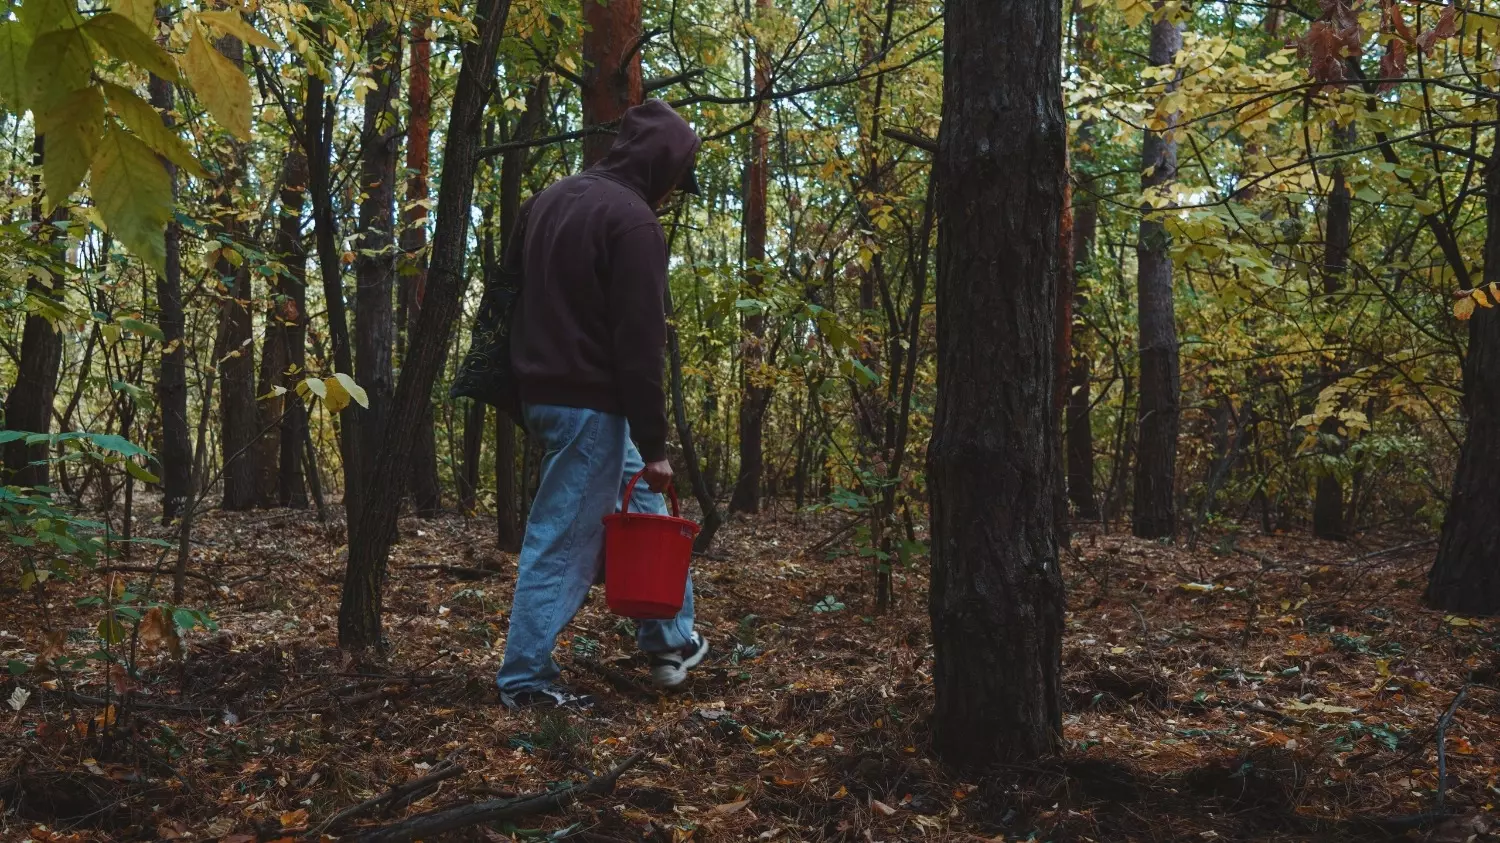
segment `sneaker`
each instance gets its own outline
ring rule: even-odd
[[[536,688],[525,689],[511,692],[500,691],[501,702],[508,708],[514,710],[543,707],[574,710],[586,710],[592,708],[595,702],[592,696],[578,694],[558,685],[551,684]]]
[[[709,645],[706,639],[695,631],[689,644],[680,650],[666,653],[653,654],[651,658],[651,669],[653,682],[657,687],[666,689],[678,687],[686,681],[688,671],[700,664],[708,654]]]

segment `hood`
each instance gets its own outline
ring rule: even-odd
[[[592,170],[631,186],[650,202],[659,201],[689,176],[701,140],[687,122],[662,100],[654,99],[629,109],[623,117],[619,132],[606,156]]]

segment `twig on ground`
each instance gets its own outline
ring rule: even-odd
[[[459,566],[440,564],[415,564],[403,566],[405,570],[422,571],[433,571],[447,573],[465,579],[483,579],[503,575],[504,571],[496,569]]]
[[[342,811],[325,821],[310,832],[309,836],[319,837],[323,832],[338,828],[355,818],[383,807],[388,809],[420,798],[436,787],[443,781],[463,774],[466,770],[451,759],[455,756],[451,754],[425,775],[394,787],[383,793]]]
[[[1456,695],[1447,710],[1438,721],[1436,729],[1438,772],[1438,779],[1436,795],[1436,808],[1438,815],[1446,812],[1445,804],[1447,784],[1446,733],[1447,729],[1469,692],[1471,686],[1467,681]]]
[[[584,668],[596,674],[607,681],[617,689],[623,692],[644,697],[654,697],[654,692],[632,677],[616,669],[594,659],[579,658],[574,660],[573,666]]]
[[[391,825],[367,831],[358,838],[362,843],[402,843],[419,839],[432,839],[447,832],[504,819],[555,811],[569,806],[584,796],[606,795],[612,792],[619,778],[644,758],[645,752],[640,750],[602,776],[555,791],[528,795],[513,799],[487,800],[424,813]]]

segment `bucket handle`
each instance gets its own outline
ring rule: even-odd
[[[630,506],[635,487],[644,474],[644,468],[633,476],[628,485],[622,508],[622,514],[630,514]],[[673,517],[680,517],[679,501],[673,484],[669,481],[667,493],[671,503],[671,510]]]

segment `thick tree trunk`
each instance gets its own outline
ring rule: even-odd
[[[428,216],[425,204],[429,197],[431,94],[429,25],[425,18],[420,18],[412,24],[408,94],[407,170],[406,197],[401,244],[405,262],[402,273],[401,293],[407,318],[405,330],[413,329],[420,313],[426,284],[426,221]],[[411,477],[411,496],[417,515],[423,518],[435,517],[441,509],[441,491],[438,469],[433,413],[430,407],[428,415],[417,431],[412,460]]]
[[[283,507],[306,508],[308,504],[306,482],[303,468],[307,422],[306,406],[294,390],[298,381],[306,377],[306,307],[307,257],[302,238],[302,214],[309,177],[307,158],[300,147],[289,148],[284,160],[276,241],[276,251],[287,273],[277,278],[277,293],[270,323],[278,326],[283,366],[272,381],[286,390],[279,432],[279,469],[275,490],[275,501]]]
[[[1149,212],[1140,222],[1137,271],[1140,371],[1139,400],[1137,405],[1138,443],[1134,490],[1133,531],[1138,538],[1163,538],[1176,534],[1175,474],[1180,413],[1180,378],[1169,237],[1161,220]],[[1177,166],[1176,141],[1161,133],[1146,131],[1143,146],[1143,188],[1149,190],[1175,181]],[[1182,26],[1169,17],[1152,24],[1149,60],[1156,67],[1171,65],[1182,43]],[[1176,123],[1175,115],[1168,118],[1168,129]],[[1176,81],[1167,86],[1168,91],[1176,89]]]
[[[393,395],[393,349],[395,342],[394,287],[396,264],[394,245],[395,186],[399,139],[395,98],[399,83],[399,35],[383,20],[373,25],[368,36],[368,53],[376,83],[365,95],[360,182],[363,198],[359,208],[358,256],[356,262],[355,331],[355,381],[367,392],[369,407],[351,404],[343,416],[358,418],[361,487],[354,500],[360,507],[369,491],[374,461],[378,456]],[[351,513],[350,528],[358,522],[357,513]],[[414,430],[412,448],[416,447]]]
[[[763,443],[764,422],[771,395],[766,373],[766,314],[762,311],[745,314],[743,328],[744,335],[741,359],[741,398],[739,410],[739,469],[729,508],[732,513],[756,513],[760,509],[764,466]],[[746,168],[743,224],[747,287],[751,298],[762,299],[764,295],[767,223],[767,202],[769,133],[766,114],[758,113],[751,133],[749,157]],[[762,47],[756,56],[755,79],[756,92],[763,95],[769,88],[770,59]],[[770,9],[769,0],[756,0],[759,10]],[[758,111],[764,111],[765,105],[758,105]]]
[[[366,494],[350,533],[349,555],[339,615],[339,646],[354,652],[381,645],[382,586],[409,463],[414,435],[429,407],[432,386],[442,368],[464,289],[464,259],[484,105],[495,74],[496,55],[509,8],[509,0],[479,0],[475,17],[478,39],[465,45],[443,152],[443,170],[439,185],[428,286],[420,317],[411,335],[409,353],[402,370],[377,459],[373,460]]]
[[[1053,424],[1055,300],[1061,270],[1058,228],[1063,206],[1066,126],[1061,104],[1060,5],[1048,0],[1018,0],[1008,3],[950,0],[946,14],[943,119],[935,165],[940,197],[937,299],[938,396],[929,455],[933,555],[930,606],[935,652],[934,745],[950,764],[976,769],[1048,755],[1058,747],[1061,735],[1060,666],[1064,603],[1054,524],[1058,445]],[[1017,130],[1017,114],[1027,114],[1026,125]]]
[[[586,28],[583,36],[582,53],[586,67],[583,75],[582,102],[583,122],[585,126],[599,126],[619,120],[629,108],[642,102],[644,97],[640,51],[642,44],[642,0],[583,0]],[[594,134],[585,137],[583,144],[583,166],[587,168],[602,158],[613,143],[613,134]]]
[[[222,286],[219,315],[219,327],[224,355],[217,363],[220,377],[220,447],[223,483],[222,508],[230,511],[250,509],[258,503],[259,457],[255,444],[260,426],[255,392],[256,376],[252,310],[253,293],[250,272],[242,262],[238,267],[222,256],[215,261],[215,272]],[[232,143],[231,160],[217,189],[216,203],[220,208],[217,228],[228,243],[238,243],[244,236],[244,225],[234,214],[232,189],[241,179],[243,172],[243,147]],[[236,38],[227,36],[218,40],[217,49],[237,67],[243,66],[243,44]]]
[[[329,338],[335,371],[353,376],[354,370],[343,281],[338,227],[332,204],[331,169],[335,111],[333,103],[326,100],[324,80],[316,74],[309,74],[304,111],[305,137],[314,147],[307,150],[309,161],[309,182],[314,218],[314,237],[327,314]],[[346,519],[357,509],[361,490],[359,448],[358,415],[345,414],[338,428]],[[322,25],[314,22],[310,27],[315,43],[324,41]]]
[[[1468,418],[1467,437],[1461,449],[1436,557],[1430,572],[1425,598],[1434,608],[1463,614],[1500,615],[1500,519],[1495,516],[1500,507],[1500,311],[1490,308],[1476,308],[1469,322],[1469,348],[1463,363],[1464,404]],[[1487,216],[1483,280],[1486,284],[1500,282],[1500,154],[1493,154],[1486,169],[1485,190]]]
[[[168,223],[165,235],[165,272],[156,279],[158,324],[163,333],[164,345],[159,364],[156,392],[162,427],[162,437],[159,455],[163,497],[162,524],[168,524],[181,514],[191,495],[192,448],[187,406],[185,319],[181,284],[182,274],[179,224],[173,220]],[[148,82],[152,105],[161,110],[164,123],[171,126],[170,113],[174,106],[173,83],[153,75]],[[163,164],[172,180],[174,196],[177,190],[177,166],[163,157]]]

